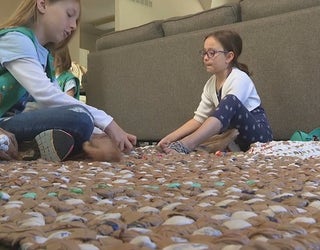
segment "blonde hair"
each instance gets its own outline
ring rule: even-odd
[[[62,72],[70,70],[72,63],[70,53],[68,47],[69,46],[64,46],[64,47],[54,51],[53,55],[54,57],[54,65],[55,71],[57,74],[61,74]]]
[[[36,21],[38,16],[37,7],[37,1],[35,0],[23,0],[19,5],[17,8],[9,18],[8,20],[1,24],[0,25],[0,29],[16,27],[23,26],[28,27],[30,28]],[[49,49],[58,49],[65,46],[70,40],[74,34],[73,30],[71,34],[67,39],[58,44],[48,44],[45,46]],[[66,0],[49,0],[47,1],[51,4],[61,1],[68,1]],[[81,7],[80,0],[73,0],[78,2]],[[77,21],[77,25],[78,25],[80,17]]]

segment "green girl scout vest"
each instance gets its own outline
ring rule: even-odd
[[[76,81],[76,84],[74,98],[78,99],[79,101],[80,93],[80,84],[79,80],[75,75],[68,71],[66,71],[57,77],[57,79],[58,83],[63,92],[64,91],[66,83],[70,80],[73,79]]]
[[[27,91],[23,88],[17,80],[3,67],[0,71],[0,118],[12,107],[21,99],[21,97],[25,95]],[[31,39],[34,44],[35,44],[36,39],[31,29],[24,27],[14,27],[0,30],[0,36],[4,35],[10,32],[14,31],[22,33]],[[54,75],[53,58],[49,53],[46,69],[45,70],[48,77],[52,82],[54,79]]]

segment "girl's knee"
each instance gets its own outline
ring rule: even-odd
[[[91,115],[84,112],[79,114],[78,115],[77,123],[79,128],[85,136],[85,137],[90,138],[91,135],[93,131],[94,127],[94,123],[92,118]]]
[[[73,105],[71,106],[67,106],[65,110],[65,114],[64,116],[69,121],[65,123],[70,125],[70,132],[71,132],[84,140],[88,140],[90,137],[94,128],[94,121],[92,116],[90,112],[84,107],[80,105]]]
[[[91,119],[92,123],[94,119],[93,117],[87,108],[84,107],[80,105],[70,105],[72,106],[67,106],[67,110],[70,111],[76,112],[78,113],[87,114],[90,119]]]
[[[238,97],[232,94],[229,94],[225,96],[221,101],[226,101],[234,103],[238,103],[240,102],[241,104],[241,101],[237,98]]]

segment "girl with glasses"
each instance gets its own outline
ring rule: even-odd
[[[176,152],[183,153],[189,153],[212,136],[222,133],[229,129],[237,129],[238,131],[235,141],[241,150],[245,151],[249,149],[251,143],[271,141],[273,137],[271,129],[264,110],[261,105],[261,101],[246,65],[237,61],[242,51],[242,40],[237,32],[226,30],[221,30],[208,35],[204,40],[204,48],[200,52],[205,67],[212,75],[205,85],[201,97],[201,101],[195,113],[194,117],[177,129],[162,139],[157,145],[166,153]]]

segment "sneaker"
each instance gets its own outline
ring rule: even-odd
[[[72,151],[74,147],[74,140],[72,136],[68,133],[62,130],[58,129],[50,129],[52,130],[47,130],[42,132],[35,137],[36,142],[42,159],[49,161],[53,161],[55,162],[59,161],[63,161]]]

